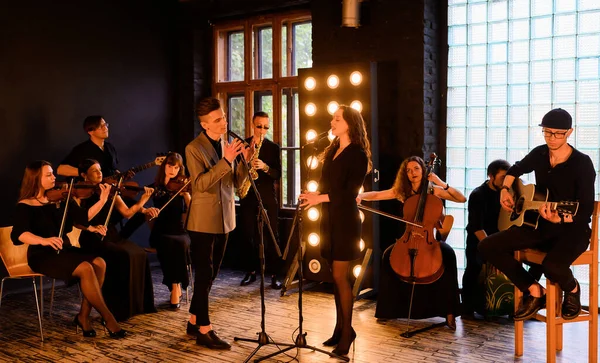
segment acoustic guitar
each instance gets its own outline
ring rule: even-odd
[[[548,191],[541,191],[536,188],[535,184],[526,184],[520,179],[516,179],[511,190],[513,195],[514,202],[513,211],[509,212],[501,208],[498,223],[498,227],[500,231],[505,230],[513,226],[520,226],[525,225],[535,229],[538,225],[538,221],[540,216],[538,210],[541,205],[548,202]],[[569,214],[575,216],[578,209],[579,203],[570,201],[561,201],[559,202],[550,202],[550,206],[551,210],[555,210],[561,214]]]

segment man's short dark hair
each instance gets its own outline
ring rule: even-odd
[[[207,115],[211,112],[220,109],[221,107],[220,101],[217,99],[212,97],[208,97],[200,100],[197,104],[196,108],[196,112],[197,116],[203,116]]]
[[[83,123],[83,128],[86,133],[89,132],[93,131],[100,127],[103,116],[99,115],[94,115],[86,117]]]
[[[262,111],[259,111],[255,112],[252,118],[253,123],[255,119],[259,117],[264,117],[269,118],[269,116],[266,112]]]
[[[501,170],[505,170],[505,171],[509,169],[511,165],[505,160],[502,159],[498,159],[493,161],[488,165],[487,171],[487,175],[490,176],[494,176]]]

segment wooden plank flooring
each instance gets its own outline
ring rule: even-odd
[[[243,274],[236,271],[223,270],[213,289],[211,304],[211,317],[218,334],[232,343],[231,351],[214,351],[195,345],[195,341],[185,334],[185,325],[188,315],[184,297],[181,311],[166,310],[169,290],[159,282],[163,279],[159,268],[153,268],[153,276],[158,313],[135,316],[123,324],[124,328],[134,332],[134,336],[121,340],[113,340],[104,334],[98,321],[94,321],[94,327],[98,332],[97,338],[84,338],[76,332],[71,320],[78,309],[77,287],[57,287],[53,317],[47,314],[49,306],[49,290],[45,295],[46,314],[43,321],[46,341],[41,343],[32,292],[5,296],[0,307],[0,361],[39,362],[222,362],[242,362],[258,346],[254,343],[232,341],[234,337],[255,338],[260,328],[260,303],[258,282],[246,287],[238,286]],[[349,354],[352,362],[361,363],[386,362],[462,362],[545,362],[545,324],[534,321],[525,323],[525,356],[516,359],[513,354],[513,323],[503,318],[493,322],[457,319],[457,332],[452,332],[443,326],[408,339],[399,335],[405,328],[406,320],[377,321],[374,317],[375,301],[361,300],[355,304],[354,325],[358,335],[353,352]],[[322,291],[308,291],[303,294],[304,330],[307,334],[307,343],[321,349],[330,350],[320,344],[332,333],[335,322],[335,309],[332,295]],[[298,317],[297,293],[282,297],[276,291],[266,288],[266,331],[277,342],[292,343],[292,336],[297,335]],[[557,362],[587,362],[587,323],[574,323],[565,325],[564,350],[558,354]],[[326,355],[306,349],[293,349],[286,355],[280,355],[266,362],[290,362],[295,358],[300,362],[334,362]],[[275,345],[262,346],[256,357],[261,357],[277,350]],[[422,327],[442,319],[431,319],[412,323],[412,327]]]

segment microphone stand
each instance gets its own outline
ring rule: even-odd
[[[254,361],[257,362],[262,361],[286,352],[294,348],[303,348],[329,355],[331,357],[340,359],[347,362],[350,361],[348,357],[338,355],[334,353],[323,350],[307,344],[306,337],[307,333],[303,331],[303,307],[302,303],[303,285],[303,254],[304,256],[302,237],[302,213],[300,209],[300,201],[298,201],[295,211],[295,215],[286,247],[284,252],[283,259],[285,260],[287,256],[294,231],[297,226],[298,230],[298,245],[296,254],[298,266],[298,286],[299,290],[298,297],[298,308],[299,318],[298,334],[293,345],[290,345],[286,348],[268,355]],[[314,159],[317,149],[316,145],[320,139],[318,137],[314,142],[308,143],[301,148],[312,145],[312,152],[310,157]],[[310,167],[305,164],[307,179],[310,180]]]
[[[242,154],[241,158],[246,167],[249,180],[258,202],[258,214],[257,219],[259,235],[259,245],[260,275],[261,318],[261,331],[257,333],[257,339],[234,337],[234,341],[243,341],[257,343],[258,345],[254,350],[243,362],[248,363],[254,355],[265,345],[273,344],[281,350],[280,346],[294,347],[292,344],[276,342],[266,333],[265,324],[265,311],[266,313],[265,298],[264,276],[265,270],[265,255],[264,248],[263,229],[265,224],[269,232],[273,245],[278,256],[281,257],[282,255],[271,227],[269,218],[263,204],[261,197],[254,180],[250,174],[251,166]],[[244,144],[249,147],[248,143],[245,140],[241,139]],[[239,139],[237,135],[234,136]]]

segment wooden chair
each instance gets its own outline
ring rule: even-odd
[[[190,256],[188,254],[188,262],[187,266],[186,266],[189,278],[189,284],[187,288],[186,289],[186,304],[189,304],[189,291],[192,290],[193,282],[193,274]],[[150,247],[145,247],[144,250],[148,253],[152,254],[156,254],[157,252],[158,251],[154,248]]]
[[[40,302],[44,299],[41,291],[41,297],[38,301],[38,297],[35,279],[40,277],[40,291],[43,287],[42,282],[44,275],[32,271],[27,262],[27,252],[28,246],[27,244],[15,246],[12,241],[10,235],[13,227],[2,227],[0,230],[0,256],[7,270],[9,275],[1,279],[0,287],[0,306],[1,306],[4,281],[8,279],[20,279],[31,278],[33,284],[33,288],[36,304],[41,340],[44,341],[42,322],[42,316],[43,306]]]
[[[589,265],[589,311],[582,310],[581,314],[573,320],[566,320],[561,317],[562,291],[558,285],[546,279],[546,293],[547,299],[545,313],[537,313],[535,319],[546,323],[547,338],[547,363],[556,363],[556,351],[562,350],[563,340],[563,323],[587,321],[589,325],[588,362],[597,362],[598,334],[598,219],[600,211],[600,202],[595,202],[592,220],[591,236],[589,249],[577,258],[572,265]],[[529,261],[540,265],[545,257],[545,253],[530,249],[515,252],[515,258],[521,262]],[[523,349],[523,321],[515,321],[515,356],[523,356]],[[515,303],[521,300],[522,292],[515,287]],[[518,304],[514,305],[517,310]]]

